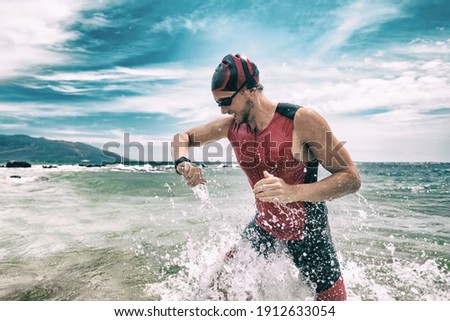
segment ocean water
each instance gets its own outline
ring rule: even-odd
[[[206,185],[190,190],[172,170],[158,170],[148,167],[114,167],[92,168],[69,166],[47,169],[37,165],[29,169],[0,168],[0,300],[313,300],[313,294],[298,277],[298,271],[283,253],[277,253],[267,259],[261,258],[239,241],[240,232],[252,218],[255,212],[252,193],[242,172],[235,168],[205,168]],[[330,225],[346,283],[349,300],[450,300],[450,294],[450,163],[359,163],[363,186],[358,193],[328,202]],[[225,253],[235,245],[240,249],[232,260],[225,259]]]

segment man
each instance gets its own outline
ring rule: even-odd
[[[283,246],[292,258],[304,278],[316,292],[315,300],[346,300],[346,291],[329,230],[327,211],[324,201],[336,198],[357,191],[361,185],[359,175],[348,152],[332,133],[328,124],[317,112],[296,105],[271,101],[263,94],[263,87],[259,82],[259,72],[257,66],[243,55],[226,55],[215,71],[212,80],[212,95],[225,116],[207,124],[193,128],[174,136],[173,149],[176,171],[184,177],[188,185],[192,187],[205,182],[200,168],[188,159],[189,147],[198,146],[228,137],[240,166],[247,176],[254,192],[257,211],[255,218],[245,229],[242,235],[256,250],[265,256],[274,250],[275,246]],[[317,182],[317,173],[319,163],[332,174]]]

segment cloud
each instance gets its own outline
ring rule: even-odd
[[[183,67],[178,67],[175,65],[167,64],[165,65],[137,68],[116,67],[112,69],[100,70],[95,71],[63,72],[56,73],[49,75],[39,75],[35,76],[36,79],[46,81],[72,81],[76,82],[83,81],[95,82],[110,81],[120,81],[124,82],[131,81],[166,80],[173,80],[186,78],[193,72]]]
[[[8,118],[22,119],[26,119],[42,117],[54,117],[69,116],[73,117],[78,116],[85,114],[85,107],[81,106],[78,107],[71,104],[58,104],[58,105],[46,103],[30,102],[23,103],[0,103],[0,112],[4,115],[8,115]]]
[[[171,64],[150,67],[136,68],[127,68],[119,67],[109,70],[104,70],[96,72],[58,73],[47,75],[36,76],[37,80],[49,81],[65,85],[51,88],[54,90],[69,93],[76,93],[85,91],[100,92],[104,93],[112,90],[123,89],[138,93],[138,95],[115,97],[106,103],[94,102],[96,108],[84,108],[85,104],[79,106],[59,104],[54,106],[52,112],[65,114],[73,112],[86,114],[103,112],[116,113],[162,113],[178,118],[188,117],[192,119],[203,120],[208,116],[213,102],[209,88],[209,80],[211,76],[211,69],[202,67],[189,69]],[[86,81],[90,83],[90,87],[85,89],[78,89],[77,85],[83,85]],[[42,107],[53,108],[48,104],[43,104]],[[37,112],[31,111],[33,115]],[[14,108],[10,107],[9,112]]]
[[[20,129],[27,129],[28,125],[25,123],[14,123],[10,124],[6,123],[0,123],[0,125],[3,130]]]
[[[200,30],[203,30],[210,25],[212,19],[198,19],[195,17],[184,17],[168,17],[164,19],[164,20],[153,25],[151,29],[152,32],[166,32],[170,34],[183,30],[187,30],[195,34]]]
[[[283,65],[273,63],[260,68],[268,92],[277,98],[293,101],[308,105],[313,106],[330,115],[346,114],[350,113],[370,116],[370,110],[411,110],[418,115],[424,111],[428,111],[448,106],[450,99],[450,62],[441,58],[437,59],[422,56],[407,59],[391,55],[385,55],[358,59],[354,58],[337,60],[333,65],[324,64],[320,62],[306,62],[292,61]],[[402,122],[401,113],[391,119],[391,122]],[[408,44],[403,48],[397,48],[397,51],[408,51]]]
[[[294,62],[281,66],[274,62],[260,67],[268,95],[283,101],[290,101],[315,107],[329,115],[350,114],[371,116],[371,110],[414,110],[420,117],[424,117],[423,112],[448,106],[450,99],[450,88],[448,74],[450,63],[442,60],[420,61],[387,60],[383,57],[378,58],[348,61],[342,61],[334,66],[325,65],[321,63],[298,63]],[[84,91],[105,92],[119,88],[125,89],[126,82],[129,89],[140,94],[136,96],[115,97],[110,101],[104,102],[94,101],[94,108],[86,108],[86,102],[81,105],[58,103],[58,105],[33,103],[34,108],[25,108],[26,104],[3,104],[0,109],[14,114],[35,115],[79,115],[102,112],[117,113],[161,113],[193,123],[207,120],[220,116],[209,90],[209,81],[212,71],[208,68],[201,67],[188,69],[171,64],[140,68],[117,68],[95,72],[61,73],[36,76],[37,79],[62,84],[51,89],[67,93],[79,93]],[[90,82],[90,87],[76,88],[85,81]],[[400,113],[390,121],[401,122]],[[170,83],[163,82],[167,80],[175,81]]]
[[[317,39],[316,44],[317,48],[315,52],[315,59],[325,56],[331,50],[346,45],[350,38],[357,33],[367,33],[376,31],[381,25],[391,20],[397,19],[402,16],[400,8],[391,3],[387,3],[383,1],[357,1],[351,3],[347,6],[337,9],[335,13],[334,21],[329,22],[332,26],[326,33]]]
[[[407,52],[402,53],[411,55],[422,54],[427,54],[435,56],[436,55],[446,55],[450,54],[450,39],[438,40],[437,41],[433,40],[420,38],[416,38],[411,42]]]
[[[0,59],[2,63],[0,67],[0,78],[10,78],[29,71],[31,67],[42,65],[59,65],[67,61],[69,53],[65,53],[59,49],[68,41],[75,39],[79,36],[76,32],[68,30],[68,26],[77,18],[79,12],[84,9],[93,7],[98,4],[87,1],[56,0],[42,1],[27,0],[21,1],[13,1],[1,0],[0,7],[3,17],[0,21]]]
[[[159,113],[166,114],[179,119],[187,119],[191,122],[200,121],[204,121],[212,117],[221,115],[216,113],[218,110],[212,98],[209,88],[209,84],[210,72],[203,71],[192,72],[192,76],[188,79],[180,80],[175,84],[166,86],[162,84],[157,85],[152,92],[147,95],[120,98],[108,105],[104,105],[105,111],[114,112],[128,112]]]

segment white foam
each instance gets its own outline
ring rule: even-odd
[[[145,173],[152,172],[165,172],[156,168],[149,164],[139,165],[130,165],[119,164],[115,165],[111,165],[104,168],[110,169],[113,171],[134,172],[147,172]]]
[[[344,262],[343,274],[347,284],[347,290],[349,290],[349,300],[450,300],[449,283],[450,285],[450,275],[444,271],[440,269],[436,261],[431,259],[423,263],[409,262],[405,260],[394,257],[392,263],[385,262],[367,263],[358,263],[352,260],[348,260]]]
[[[200,184],[192,188],[192,190],[196,197],[202,201],[202,203],[205,203],[210,202],[209,190],[206,184]]]
[[[183,267],[179,273],[171,276],[163,282],[147,285],[146,295],[159,297],[163,300],[256,300],[312,300],[314,295],[298,275],[298,270],[284,254],[275,254],[266,259],[259,255],[248,245],[240,244],[239,249],[230,260],[225,254],[233,243],[240,236],[235,232],[223,231],[219,233],[209,233],[215,236],[199,241],[189,240],[184,251],[173,263]]]

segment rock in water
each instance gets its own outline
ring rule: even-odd
[[[6,165],[7,168],[26,168],[31,167],[31,164],[28,163],[23,161],[14,161],[12,162],[8,162]]]

